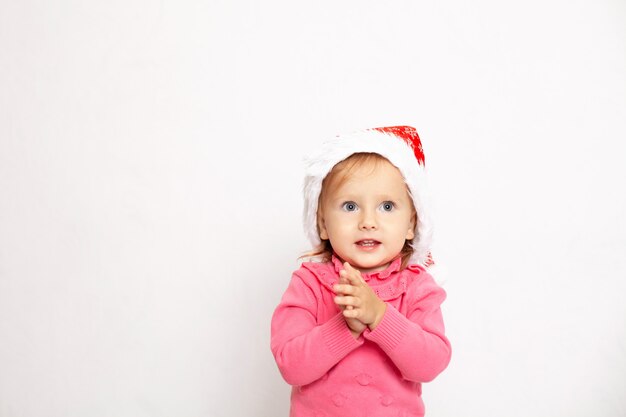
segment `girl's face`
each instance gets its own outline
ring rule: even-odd
[[[405,183],[398,169],[385,160],[363,165],[355,166],[345,181],[338,185],[328,184],[329,188],[321,202],[318,217],[320,237],[329,240],[336,255],[362,272],[372,272],[385,269],[399,254],[406,241],[414,238],[414,208]]]

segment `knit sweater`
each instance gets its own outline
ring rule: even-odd
[[[352,335],[338,306],[334,304],[332,286],[337,283],[342,265],[334,256],[332,261],[324,263],[306,262],[293,274],[290,283],[272,317],[271,330],[271,349],[282,376],[292,387],[290,417],[328,416],[327,417],[348,415],[381,417],[392,416],[424,416],[424,405],[421,398],[422,384],[433,379],[447,367],[451,353],[450,344],[444,333],[444,326],[440,306],[447,295],[423,267],[413,264],[400,271],[400,260],[395,260],[386,270],[362,275],[365,281],[387,305],[383,318],[373,331],[366,329],[356,340]]]

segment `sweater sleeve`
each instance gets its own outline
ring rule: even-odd
[[[291,385],[305,385],[313,382],[320,378],[331,368],[349,353],[363,344],[363,338],[355,339],[348,328],[340,311],[322,324],[317,324],[317,300],[314,292],[296,272],[273,315],[271,325],[271,350],[283,378]]]
[[[430,276],[420,289],[409,294],[414,300],[409,299],[409,310],[406,317],[388,302],[384,318],[373,331],[365,330],[363,337],[377,344],[389,357],[399,370],[405,379],[417,382],[428,382],[432,380],[447,367],[451,357],[451,348],[450,343],[446,337],[440,305],[447,298],[444,290],[435,284]]]

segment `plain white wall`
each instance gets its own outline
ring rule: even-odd
[[[0,1],[0,417],[287,416],[290,389],[279,375],[269,349],[269,321],[301,253],[308,248],[301,229],[301,155],[331,135],[355,129],[396,124],[414,124],[422,136],[427,157],[436,226],[436,256],[446,273],[440,276],[449,295],[443,310],[454,351],[451,366],[423,391],[429,416],[626,416],[626,221],[626,146],[626,5],[620,1],[338,1],[57,1]]]

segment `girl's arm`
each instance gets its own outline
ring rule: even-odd
[[[446,297],[445,291],[434,283],[432,277],[428,276],[425,281],[420,279],[419,289],[409,289],[406,295],[409,299],[410,309],[406,317],[388,302],[382,321],[371,331],[367,330],[362,334],[365,338],[378,344],[394,363],[405,379],[418,382],[428,382],[432,380],[447,367],[451,356],[451,346],[446,336],[440,306]]]
[[[317,324],[317,299],[313,290],[306,284],[305,280],[296,273],[290,283],[273,315],[271,325],[271,349],[279,369],[285,381],[291,385],[305,385],[317,380],[349,353],[363,344],[363,338],[354,339],[340,311],[323,324]]]

